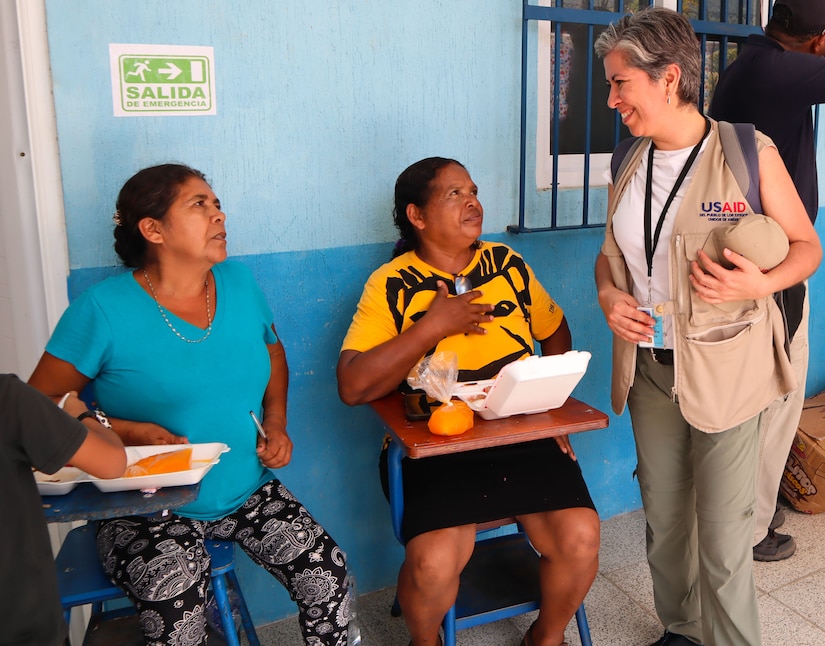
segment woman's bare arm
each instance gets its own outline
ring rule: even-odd
[[[285,466],[290,462],[293,449],[293,444],[287,432],[287,399],[289,372],[284,349],[280,340],[278,343],[269,345],[271,376],[264,395],[263,407],[264,411],[261,422],[267,436],[267,441],[259,440],[258,449],[258,457],[267,468],[279,468]]]
[[[74,365],[44,352],[27,383],[53,399],[59,399],[66,393],[72,391],[80,393],[91,380],[76,369]],[[110,418],[113,429],[120,437],[123,443],[127,445],[184,444],[188,441],[185,437],[175,435],[157,424]]]
[[[734,269],[728,269],[712,261],[702,250],[698,251],[699,262],[692,262],[690,280],[698,295],[708,303],[717,303],[766,297],[802,281],[811,275],[819,265],[822,257],[821,244],[790,176],[777,150],[769,145],[759,152],[760,197],[765,215],[775,220],[782,228],[789,240],[789,251],[784,261],[769,271],[764,271],[746,258],[729,250],[725,250],[726,258],[734,265]]]

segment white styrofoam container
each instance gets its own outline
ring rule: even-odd
[[[107,479],[100,479],[74,467],[64,467],[51,476],[34,470],[38,489],[41,495],[61,495],[69,493],[80,482],[92,482],[101,492],[110,492],[149,489],[156,489],[164,487],[190,485],[200,482],[213,465],[218,463],[222,454],[230,450],[226,443],[197,443],[189,445],[150,445],[125,447],[128,466],[143,458],[161,453],[174,451],[192,446],[192,468],[187,470],[153,475]]]
[[[533,356],[510,363],[501,370],[495,379],[464,384],[459,383],[454,393],[484,419],[496,419],[518,414],[538,413],[562,406],[585,373],[592,354],[585,351],[570,351],[563,354],[543,357]]]
[[[218,463],[222,454],[230,450],[226,443],[209,443],[191,444],[192,452],[192,469],[161,474],[131,477],[125,477],[110,479],[100,479],[89,475],[89,479],[100,491],[107,492],[122,491],[138,489],[154,489],[171,486],[191,485],[200,482],[213,465]],[[126,447],[128,466],[140,459],[161,453],[178,450],[188,445],[149,445]]]
[[[33,472],[36,482],[38,491],[42,495],[63,495],[68,493],[73,490],[78,483],[88,480],[88,474],[81,470],[75,467],[66,466],[51,475],[36,470]]]

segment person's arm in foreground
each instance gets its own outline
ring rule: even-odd
[[[439,280],[437,293],[425,315],[401,334],[365,352],[342,350],[337,367],[338,389],[341,400],[348,405],[364,404],[382,397],[393,391],[408,375],[411,369],[422,356],[442,339],[455,334],[486,334],[480,324],[494,320],[490,313],[494,305],[472,302],[483,296],[482,291],[474,290],[455,297],[449,295],[446,284]]]
[[[291,460],[293,444],[286,430],[287,397],[289,372],[285,354],[281,341],[267,346],[269,350],[271,369],[270,379],[264,394],[263,406],[264,410],[261,422],[267,436],[266,442],[259,438],[257,451],[261,463],[268,468],[277,468],[286,466]]]
[[[127,466],[127,457],[120,437],[112,430],[105,427],[94,417],[88,417],[81,422],[87,427],[87,435],[84,441],[69,461],[74,466],[94,476],[101,478],[116,478],[122,476]],[[63,404],[63,410],[74,418],[87,410],[86,404],[79,399],[76,392],[70,391]]]
[[[90,380],[76,369],[71,363],[61,360],[45,351],[28,381],[31,386],[57,401],[68,391],[81,392]],[[126,445],[184,444],[188,442],[185,437],[175,435],[157,424],[110,418],[113,429]]]

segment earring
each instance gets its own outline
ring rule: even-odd
[[[669,105],[671,104],[671,96],[670,92],[668,92],[666,101],[668,106]]]

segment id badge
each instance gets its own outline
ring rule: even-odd
[[[652,317],[655,321],[653,329],[653,335],[649,341],[639,342],[638,346],[644,348],[665,348],[664,336],[663,315],[664,308],[661,304],[652,307],[642,306],[636,308]]]

